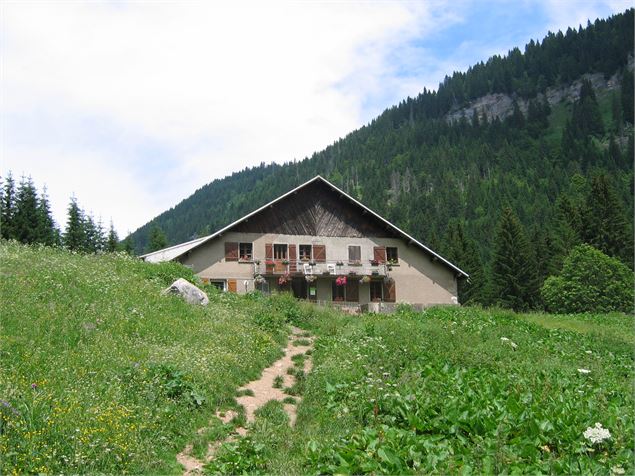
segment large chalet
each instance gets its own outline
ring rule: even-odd
[[[288,291],[298,298],[324,303],[331,302],[372,311],[386,310],[398,303],[408,303],[421,307],[437,304],[457,304],[457,280],[468,277],[466,273],[320,176],[312,179],[211,235],[143,255],[144,260],[151,262],[174,260],[192,268],[201,279],[226,291],[242,293],[258,290],[266,292]]]

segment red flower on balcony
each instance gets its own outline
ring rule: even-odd
[[[335,280],[337,286],[344,286],[347,284],[347,280],[346,276],[340,276],[336,278],[336,282]]]

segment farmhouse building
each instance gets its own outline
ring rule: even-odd
[[[298,298],[321,302],[333,302],[378,311],[390,307],[395,303],[408,303],[420,306],[457,303],[457,282],[467,274],[320,176],[312,179],[213,234],[144,255],[143,259],[149,262],[174,260],[192,268],[201,279],[226,291],[244,293],[258,289],[266,292],[288,291]]]

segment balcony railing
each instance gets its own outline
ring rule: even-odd
[[[262,260],[254,263],[255,269],[255,275],[283,275],[287,274],[292,275],[296,274],[300,275],[331,276],[354,275],[361,276],[386,276],[390,268],[390,264],[366,262],[354,263],[343,261],[328,261],[324,262],[306,261],[268,260]]]

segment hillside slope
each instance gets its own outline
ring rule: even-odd
[[[30,247],[0,241],[0,447],[0,474],[61,473],[163,474],[180,472],[174,456],[195,436],[195,431],[209,422],[217,408],[233,405],[236,387],[257,377],[262,369],[280,356],[286,332],[284,318],[270,303],[244,299],[237,305],[233,295],[213,295],[207,308],[187,305],[177,297],[160,295],[160,291],[177,276],[193,277],[190,271],[179,265],[149,265],[123,255],[81,255],[57,249]]]
[[[205,471],[224,474],[497,473],[632,474],[634,468],[633,317],[621,314],[556,316],[443,306],[416,313],[403,306],[392,316],[351,316],[296,302],[286,294],[276,296],[217,294],[209,288],[211,303],[207,308],[187,305],[177,297],[159,295],[162,288],[177,276],[193,277],[187,269],[175,264],[146,264],[122,255],[80,255],[61,250],[0,241],[0,473],[183,474],[175,456],[189,443],[195,453],[204,455],[211,444],[217,451]],[[281,356],[289,322],[315,334],[312,372],[298,373],[292,394],[304,396],[297,409],[297,424],[292,428],[281,402],[273,401],[260,408],[250,425],[236,401],[238,387],[258,377],[262,369]],[[593,444],[583,433],[598,422],[611,432],[609,440]],[[244,426],[250,433],[219,446],[239,426]],[[224,424],[214,414],[233,409],[239,416]]]
[[[514,48],[504,59],[497,56],[444,80],[437,91],[426,91],[387,110],[370,123],[303,161],[282,165],[270,164],[244,170],[210,183],[132,234],[138,253],[146,249],[150,228],[156,224],[163,229],[170,243],[181,242],[216,230],[317,174],[322,175],[431,247],[442,249],[448,222],[454,220],[464,223],[468,237],[476,240],[481,257],[487,262],[491,252],[491,234],[502,206],[510,204],[525,225],[547,230],[554,214],[553,205],[559,195],[574,193],[573,178],[579,176],[588,182],[589,177],[599,172],[608,173],[625,209],[625,218],[632,224],[632,127],[633,118],[632,75],[627,67],[633,55],[633,12],[632,8],[624,13],[565,33],[550,34],[541,42],[530,41],[523,52]],[[604,134],[593,138],[593,150],[587,154],[571,158],[560,149],[563,131],[571,115],[571,99],[575,99],[582,75],[594,76],[604,125]],[[487,111],[480,107],[478,120],[471,116],[461,121],[462,112],[471,112],[488,97],[516,98],[519,106],[528,113],[518,120],[484,121]],[[550,91],[551,109],[531,118],[529,103],[540,106],[540,98]],[[606,152],[613,135],[621,146],[617,160]],[[448,126],[447,117],[460,119]],[[509,115],[506,108],[499,116]]]

